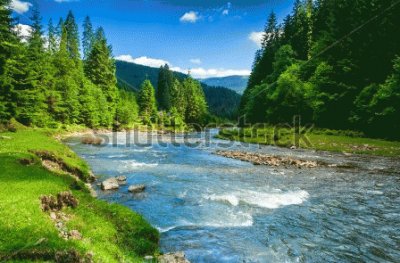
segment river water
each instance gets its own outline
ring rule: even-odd
[[[355,156],[249,145],[229,143],[229,150],[254,151],[277,155],[324,161],[330,164],[344,165],[349,168],[322,167],[313,169],[255,166],[249,163],[213,155],[217,149],[225,149],[228,143],[212,138],[213,130],[208,141],[203,134],[197,133],[186,136],[180,135],[171,143],[164,144],[156,141],[171,142],[171,135],[154,135],[139,134],[137,138],[127,138],[124,133],[103,135],[110,139],[106,146],[98,147],[80,144],[80,138],[72,138],[67,141],[71,148],[88,162],[100,181],[112,176],[123,175],[128,176],[128,184],[113,192],[103,192],[95,185],[101,199],[122,204],[143,215],[161,234],[161,251],[166,252],[184,251],[188,259],[194,262],[400,262],[400,159]],[[143,184],[147,186],[145,193],[133,195],[127,192],[130,184]],[[201,145],[181,145],[185,141]],[[147,145],[143,144],[146,140],[151,142]]]

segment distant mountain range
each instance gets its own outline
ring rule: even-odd
[[[242,95],[247,85],[249,78],[248,76],[229,76],[227,77],[201,79],[200,81],[209,86],[218,86],[228,88]]]
[[[239,106],[241,97],[238,93],[226,87],[215,86],[206,84],[201,79],[201,82],[209,107],[211,113],[217,116],[230,119],[234,119],[236,116],[237,110]],[[155,88],[157,88],[159,69],[142,65],[116,60],[116,73],[119,86],[131,90],[138,91],[144,80],[149,79]],[[187,75],[179,72],[174,72],[175,77],[182,80],[187,77]]]

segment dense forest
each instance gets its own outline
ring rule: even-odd
[[[203,80],[200,80],[206,99],[208,105],[208,109],[211,114],[220,118],[234,120],[237,116],[237,111],[239,107],[241,96],[234,91],[228,88],[215,85],[208,85],[203,82]],[[160,70],[163,70],[164,66],[160,69],[117,60],[116,63],[116,74],[119,86],[123,87],[127,90],[131,90],[135,91],[139,90],[141,83],[147,79],[157,88]],[[182,81],[188,77],[187,75],[179,72],[172,72],[173,76],[180,81]]]
[[[20,123],[31,126],[56,128],[63,124],[79,124],[94,128],[99,127],[117,128],[129,127],[138,122],[149,124],[184,125],[184,123],[205,123],[209,114],[203,91],[199,82],[188,76],[181,81],[176,80],[170,71],[160,71],[161,79],[158,84],[158,92],[156,97],[155,90],[150,81],[145,79],[137,95],[128,89],[118,88],[115,62],[112,56],[112,48],[107,42],[104,31],[101,27],[94,30],[89,17],[84,20],[82,39],[80,39],[77,25],[73,13],[69,12],[65,19],[61,18],[56,26],[50,19],[45,35],[38,7],[34,6],[32,11],[30,36],[26,39],[21,38],[7,0],[0,1],[0,88],[0,121],[4,123],[14,118]]]
[[[246,116],[246,121],[253,123],[290,123],[294,115],[301,115],[303,123],[313,123],[318,126],[327,128],[360,130],[371,136],[400,139],[400,2],[393,0],[362,0],[358,1],[348,0],[337,1],[325,0],[310,0],[302,1],[296,0],[291,14],[287,16],[282,24],[278,24],[276,15],[271,13],[267,22],[262,47],[256,54],[251,76],[241,101],[240,114]]]

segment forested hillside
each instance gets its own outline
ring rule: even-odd
[[[116,66],[112,54],[112,48],[107,42],[104,31],[101,27],[94,30],[89,17],[84,20],[82,39],[80,37],[73,13],[69,12],[65,19],[60,19],[56,26],[50,18],[46,31],[43,27],[40,14],[36,5],[33,6],[30,35],[26,38],[21,38],[11,14],[8,0],[2,0],[0,4],[0,70],[0,123],[7,123],[13,118],[26,126],[57,128],[64,124],[78,124],[93,128],[100,127],[111,128],[130,128],[135,123],[183,126],[187,123],[205,124],[209,116],[207,103],[200,83],[189,76],[181,75],[179,80],[173,79],[165,84],[170,92],[167,98],[156,101],[155,89],[150,81],[146,80],[149,76],[139,70],[134,74],[142,74],[141,85],[137,95],[122,84],[121,90],[117,88]],[[164,87],[161,82],[157,87]],[[82,46],[82,54],[79,47]]]
[[[210,113],[219,117],[231,119],[235,119],[237,115],[237,111],[240,103],[241,96],[235,92],[225,87],[212,87],[205,84],[201,83],[206,99]],[[158,85],[160,69],[116,60],[116,73],[119,86],[129,90],[139,90],[141,83],[147,79],[157,88]],[[181,81],[188,77],[187,75],[179,72],[170,72],[177,80]]]
[[[248,76],[230,76],[226,77],[221,77],[202,79],[201,82],[209,86],[215,86],[224,87],[232,90],[240,94],[242,94],[244,91],[247,85],[248,81]]]
[[[44,30],[37,5],[33,7],[31,22],[32,31],[26,41],[21,41],[15,28],[8,5],[8,1],[1,1],[1,32],[0,47],[1,51],[0,66],[0,122],[6,122],[12,118],[26,125],[41,127],[57,127],[61,124],[81,124],[91,127],[111,127],[118,121],[125,124],[131,123],[135,117],[136,102],[133,96],[117,89],[117,82],[115,76],[115,65],[111,53],[111,48],[107,42],[103,28],[94,30],[88,17],[85,21],[82,41],[83,51],[83,60],[80,51],[78,26],[75,21],[74,15],[70,11],[65,19],[60,19],[56,26],[51,19],[48,23],[47,35],[43,34]]]
[[[286,123],[291,122],[293,115],[301,115],[303,123],[313,123],[320,127],[339,129],[357,129],[373,136],[400,139],[400,133],[400,2],[393,0],[363,0],[359,1],[347,0],[340,1],[312,0],[301,1],[297,0],[291,14],[287,16],[282,24],[278,24],[274,12],[268,17],[262,47],[256,54],[252,72],[248,85],[241,102],[240,113],[246,116],[248,122]]]

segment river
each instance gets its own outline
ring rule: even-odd
[[[184,251],[188,259],[193,262],[394,262],[400,260],[400,159],[358,156],[298,150],[291,150],[273,147],[229,143],[229,149],[264,152],[270,154],[322,161],[332,164],[344,165],[349,168],[321,167],[315,169],[257,166],[248,163],[219,156],[212,154],[218,149],[226,149],[227,143],[211,137],[217,131],[211,131],[210,140],[203,138],[205,134],[195,133],[188,136],[178,135],[175,142],[165,144],[156,141],[161,138],[163,142],[170,141],[171,135],[149,135],[142,133],[136,138],[127,139],[124,133],[108,134],[109,141],[106,146],[99,147],[80,144],[79,137],[66,140],[73,150],[88,162],[100,181],[112,176],[123,175],[128,176],[128,184],[113,192],[102,192],[95,183],[100,199],[123,204],[143,215],[161,234],[161,251],[166,252]],[[127,192],[129,184],[143,184],[147,186],[145,193],[133,195]],[[147,145],[134,143],[134,140],[143,142],[147,139],[153,141]],[[183,141],[201,144],[182,146]]]

